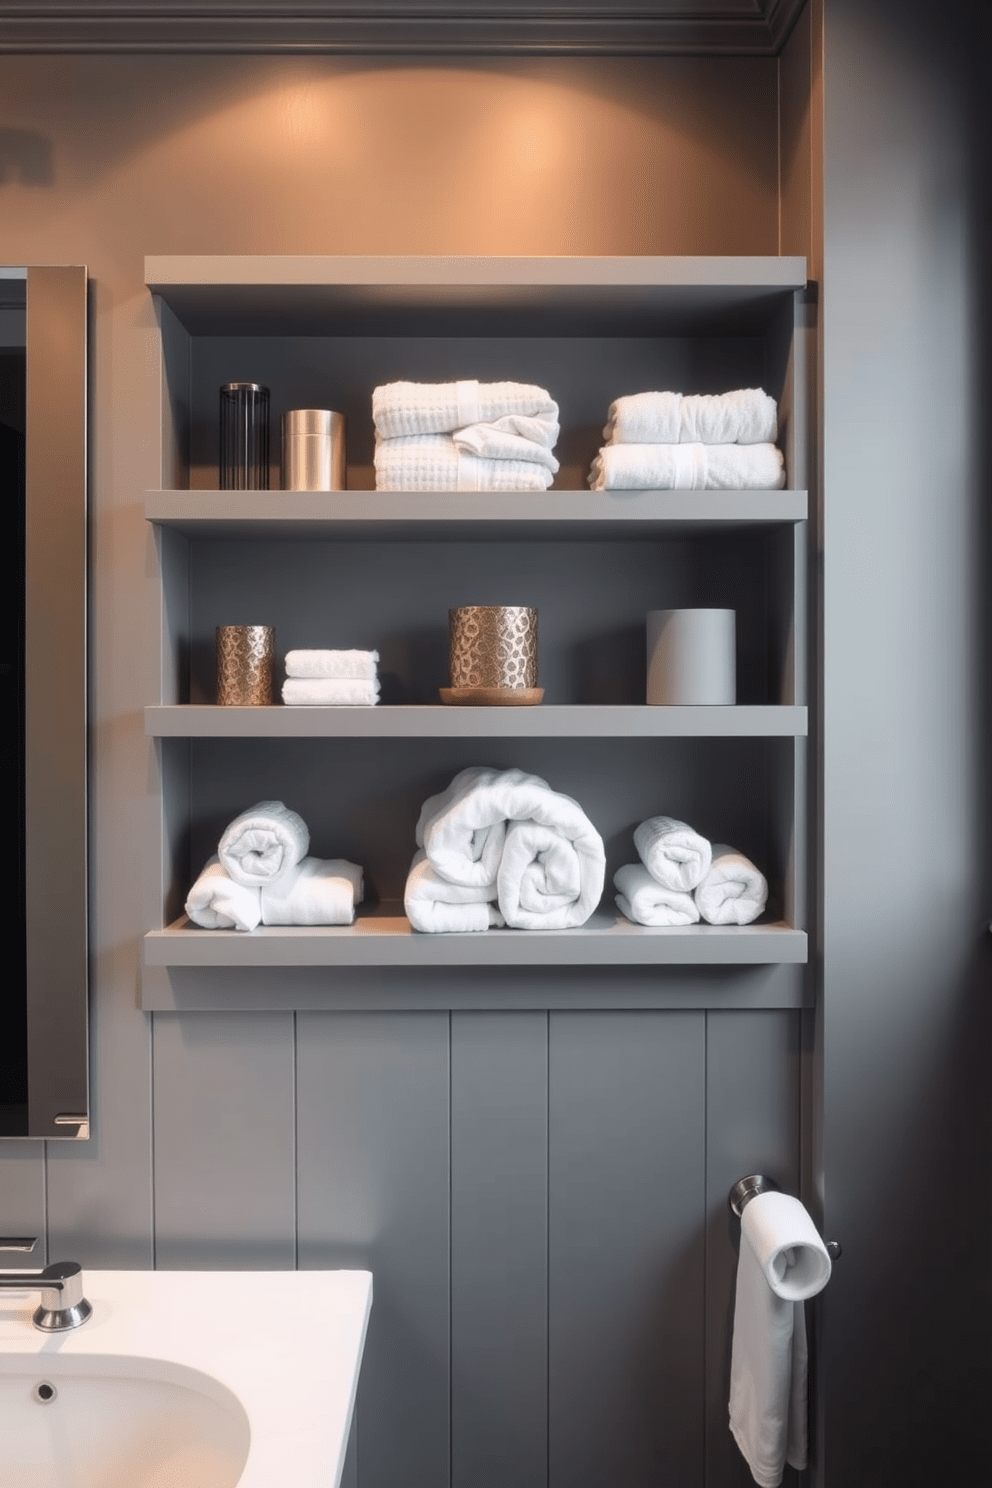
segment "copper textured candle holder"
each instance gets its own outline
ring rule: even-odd
[[[217,678],[217,704],[221,706],[267,706],[272,704],[275,654],[275,628],[263,625],[223,625],[216,628]]]
[[[467,606],[449,610],[449,658],[450,686],[440,690],[443,702],[483,705],[526,705],[540,702],[544,691],[538,687],[538,612],[534,608],[519,606]]]

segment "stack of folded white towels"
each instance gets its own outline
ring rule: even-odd
[[[287,676],[282,688],[283,703],[290,705],[373,705],[378,703],[380,688],[377,672],[379,656],[377,651],[346,650],[290,650],[284,658]]]
[[[622,397],[611,404],[603,434],[606,442],[593,461],[588,482],[592,490],[679,489],[780,489],[785,483],[784,459],[777,445],[777,409],[775,401],[761,389],[740,389],[721,394],[684,396],[675,392],[646,392]]]
[[[559,434],[558,407],[544,388],[516,382],[481,383],[472,380],[435,384],[399,381],[374,388],[372,409],[376,435],[375,460],[376,490],[414,492],[449,491],[474,492],[542,491],[549,487],[560,465],[552,452]]]
[[[582,926],[599,903],[605,879],[605,853],[601,837],[575,800],[552,790],[544,779],[519,771],[469,767],[458,774],[447,789],[424,802],[416,829],[417,850],[407,879],[404,900],[406,913],[415,930],[431,932],[480,931],[493,927],[558,930]]]
[[[636,923],[652,926],[686,926],[702,920],[718,925],[745,925],[755,921],[765,908],[768,892],[766,879],[748,858],[727,845],[709,842],[683,821],[659,815],[642,822],[633,833],[639,862],[622,866],[615,874],[616,902],[624,916]]]
[[[362,867],[343,859],[324,860],[307,856],[310,840],[308,828],[300,816],[279,801],[261,801],[237,816],[224,831],[216,854],[209,859],[190,890],[185,907],[190,920],[203,928],[251,931],[259,925],[351,925],[364,892]]]

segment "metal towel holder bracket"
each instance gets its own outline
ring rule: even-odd
[[[760,1174],[749,1174],[735,1182],[730,1191],[728,1199],[730,1209],[737,1218],[741,1218],[744,1209],[750,1200],[762,1193],[778,1191],[778,1185],[772,1180]],[[832,1262],[840,1258],[843,1253],[841,1243],[837,1239],[823,1242]]]

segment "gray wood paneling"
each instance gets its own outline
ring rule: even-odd
[[[46,1264],[45,1147],[40,1141],[0,1140],[0,1237],[38,1237],[39,1243],[34,1252],[26,1254],[8,1253],[0,1255],[0,1269],[36,1268]]]
[[[690,1013],[601,1014],[551,1014],[549,1038],[549,1477],[550,1488],[598,1488],[614,1483],[630,1488],[657,1488],[660,1483],[689,1488],[703,1483],[704,1375],[703,1295],[705,1015]]]
[[[299,1267],[363,1267],[373,1271],[374,1298],[359,1389],[358,1448],[362,1488],[392,1488],[401,1482],[419,1488],[446,1488],[449,1478],[449,1024],[448,1014],[298,1014],[297,1097]]]
[[[272,1013],[230,1017],[215,1013],[205,1017],[155,1016],[153,1034],[155,1266],[177,1269],[291,1269],[295,1263],[294,1044],[293,1015]]]
[[[456,1013],[451,1019],[451,1274],[452,1484],[454,1488],[547,1488],[547,1015],[537,1013]]]
[[[728,1427],[729,1365],[740,1222],[729,1211],[728,1198],[733,1182],[749,1173],[762,1172],[787,1192],[799,1193],[800,1077],[799,1013],[748,1010],[707,1014],[706,1144],[706,1483],[712,1488],[746,1488],[753,1480],[733,1442]]]

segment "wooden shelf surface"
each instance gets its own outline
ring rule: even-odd
[[[193,539],[318,539],[376,541],[502,540],[555,541],[659,538],[795,524],[808,518],[808,493],[804,490],[594,492],[586,489],[526,493],[397,493],[357,490],[343,492],[158,490],[145,493],[146,519]]]

